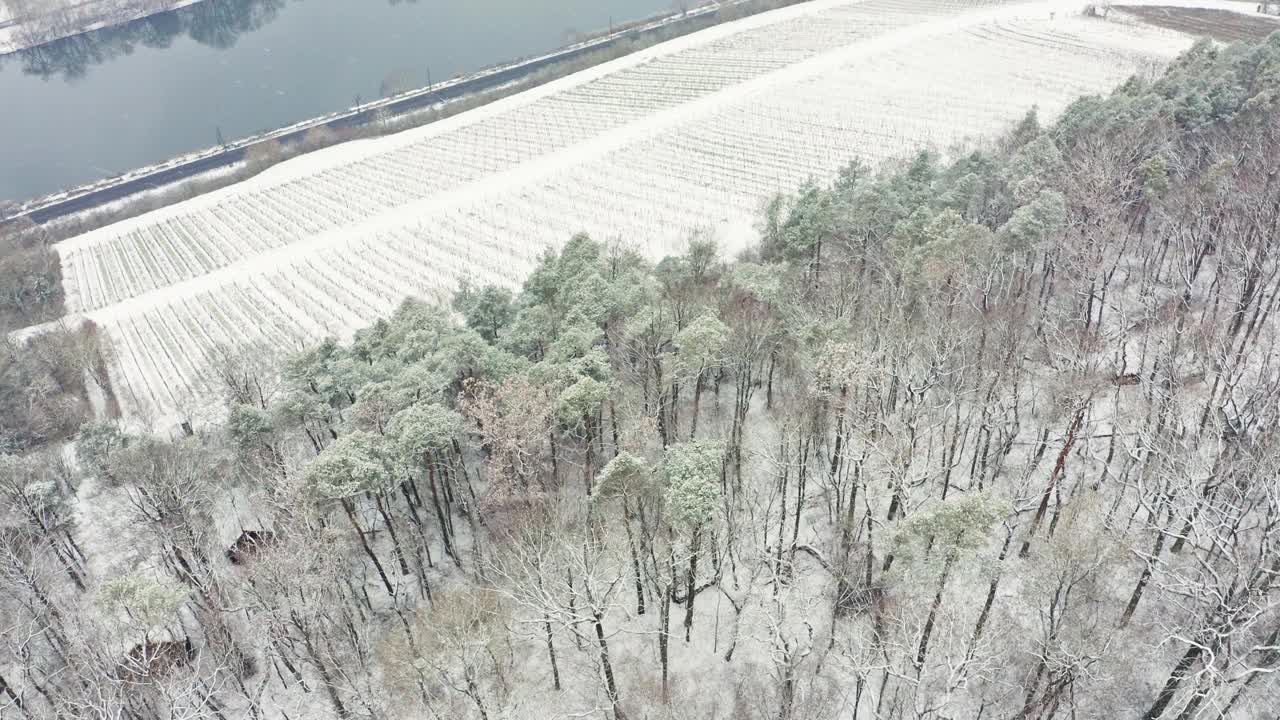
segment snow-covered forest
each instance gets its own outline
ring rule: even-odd
[[[518,289],[546,246],[559,248],[576,232],[629,241],[650,261],[682,250],[692,229],[710,231],[728,256],[754,241],[753,224],[762,202],[811,178],[830,183],[853,157],[874,168],[926,148],[950,154],[993,139],[1034,106],[1048,123],[1080,95],[1109,91],[1134,74],[1150,78],[1193,42],[1193,37],[1129,19],[1089,18],[1072,0],[1028,3],[1005,0],[811,0],[700,30],[422,127],[364,142],[339,144],[272,167],[247,181],[55,243],[66,315],[90,318],[108,342],[110,382],[126,420],[156,431],[223,420],[220,391],[208,372],[218,344],[261,341],[290,350],[332,336],[343,340],[393,310],[407,294],[446,304],[461,281]]]
[[[1258,46],[1197,44],[1156,80],[1133,79],[1109,95],[1081,98],[1044,127],[1032,113],[990,146],[945,162],[928,151],[874,170],[854,158],[831,184],[806,183],[761,209],[758,244],[730,258],[702,235],[655,264],[637,249],[646,239],[576,237],[540,257],[518,293],[491,285],[460,286],[448,306],[412,299],[347,342],[327,340],[278,361],[269,343],[218,346],[209,366],[228,420],[173,438],[142,435],[106,420],[86,422],[65,446],[61,424],[0,462],[0,718],[285,719],[290,718],[924,719],[967,718],[1272,718],[1280,691],[1280,370],[1276,356],[1280,209],[1280,33]],[[50,363],[17,378],[12,357],[1,366],[7,393],[65,387]]]

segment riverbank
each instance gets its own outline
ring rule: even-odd
[[[204,0],[84,0],[53,9],[48,9],[38,15],[22,17],[7,9],[4,16],[0,16],[0,56],[30,49],[78,35],[122,24],[196,4]]]
[[[797,0],[738,0],[706,5],[685,12],[670,14],[615,27],[554,51],[432,85],[180,157],[18,205],[2,215],[5,220],[23,218],[49,227],[59,237],[69,237],[241,181],[282,160],[350,139],[389,134],[434,121],[679,36],[723,22],[801,1]]]

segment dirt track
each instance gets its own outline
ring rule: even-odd
[[[1258,41],[1280,29],[1280,18],[1271,18],[1217,9],[1183,7],[1116,5],[1112,9],[1133,15],[1154,25],[1198,36],[1208,36],[1214,39],[1227,42],[1242,40]]]

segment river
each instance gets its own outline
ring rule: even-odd
[[[671,10],[672,0],[206,0],[190,7],[0,57],[0,200],[25,200],[120,173],[198,149],[351,106],[358,98],[365,101],[555,48],[573,40],[575,33]]]

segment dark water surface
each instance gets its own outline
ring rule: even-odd
[[[671,0],[206,0],[190,7],[0,58],[0,200],[22,200],[92,181],[215,144],[219,133],[226,141],[351,106],[358,97],[365,101],[492,65],[554,49],[573,40],[573,31],[590,31],[671,9]]]

